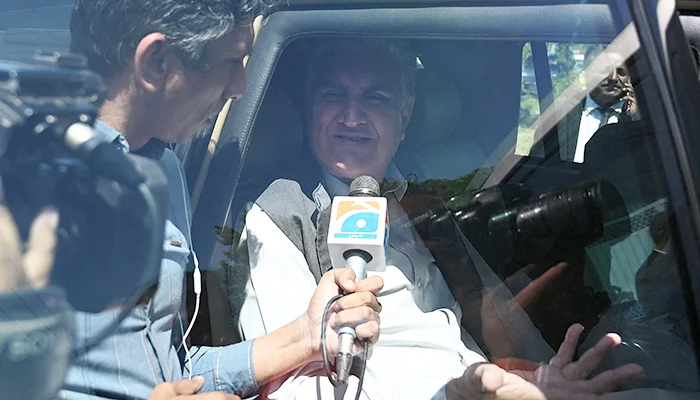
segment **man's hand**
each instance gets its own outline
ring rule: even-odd
[[[383,288],[383,280],[377,276],[368,278],[355,283],[355,272],[348,268],[341,268],[329,271],[322,277],[312,298],[306,313],[302,316],[306,321],[306,325],[309,330],[310,346],[314,359],[321,359],[321,322],[325,306],[332,297],[342,292],[348,294],[333,304],[329,311],[328,325],[326,329],[327,347],[330,356],[334,356],[337,352],[338,340],[337,341],[338,330],[343,326],[351,326],[355,328],[357,337],[354,350],[357,354],[362,350],[361,342],[367,339],[372,346],[378,339],[381,306],[375,295]]]
[[[5,293],[27,287],[37,289],[44,287],[48,282],[53,264],[57,240],[56,233],[59,218],[56,209],[48,208],[41,211],[32,224],[27,245],[24,251],[19,232],[10,211],[2,202],[2,194],[0,189],[0,293]]]
[[[148,400],[241,400],[238,396],[221,392],[211,392],[197,395],[204,383],[204,378],[200,376],[191,379],[185,379],[173,382],[160,383],[154,390]]]
[[[638,109],[637,104],[636,95],[633,87],[630,82],[626,82],[623,86],[623,95],[620,100],[623,101],[623,111],[628,117],[632,117],[636,114]]]
[[[556,399],[589,400],[605,398],[601,394],[613,391],[623,382],[643,375],[644,371],[638,364],[627,364],[612,370],[606,371],[590,379],[586,378],[610,350],[622,341],[617,334],[608,334],[574,363],[573,358],[578,341],[583,328],[580,324],[575,324],[570,327],[558,352],[547,365],[542,365],[535,369],[517,370],[507,371],[494,364],[475,364],[468,368],[463,377],[449,382],[447,386],[447,399],[552,400]]]

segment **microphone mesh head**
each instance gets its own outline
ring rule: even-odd
[[[356,178],[351,182],[349,196],[368,197],[380,197],[380,188],[378,183],[373,177],[364,175]]]

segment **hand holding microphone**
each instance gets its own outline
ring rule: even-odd
[[[372,344],[378,339],[380,306],[375,295],[383,289],[383,281],[378,275],[355,283],[355,273],[348,269],[342,268],[331,270],[323,275],[311,300],[307,312],[303,316],[307,327],[310,346],[313,360],[320,360],[322,351],[320,334],[322,326],[325,330],[326,342],[326,349],[333,358],[338,352],[338,330],[344,326],[355,326],[358,342],[365,340]],[[342,292],[346,294],[333,303],[326,314],[327,319],[326,324],[322,325],[322,321],[324,314],[324,308],[332,298]],[[355,354],[359,353],[363,348],[357,343],[353,350]]]
[[[328,236],[328,246],[331,259],[334,269],[347,268],[355,272],[356,282],[365,279],[367,270],[383,270],[386,265],[386,242],[388,235],[387,199],[380,196],[379,185],[374,178],[367,176],[362,176],[357,178],[351,183],[349,196],[338,196],[334,198],[332,208]],[[352,364],[353,354],[353,346],[357,335],[353,326],[347,325],[341,328],[338,335],[338,353],[336,357],[336,380],[339,385],[347,382]]]

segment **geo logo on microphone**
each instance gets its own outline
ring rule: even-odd
[[[378,235],[381,205],[375,201],[350,200],[339,201],[337,208],[336,222],[340,227],[340,231],[334,233],[334,237],[340,239],[348,238],[349,239],[376,239]]]

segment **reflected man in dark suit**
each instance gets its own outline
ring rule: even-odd
[[[567,160],[579,163],[584,162],[585,147],[588,142],[599,129],[606,125],[638,119],[637,114],[637,103],[635,93],[625,61],[618,53],[603,53],[609,66],[609,75],[603,77],[594,89],[560,122],[559,129],[565,141],[562,151]],[[590,46],[586,52],[584,62],[586,67],[597,57],[602,54],[602,47],[596,46]]]

